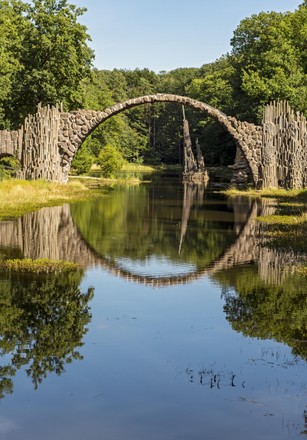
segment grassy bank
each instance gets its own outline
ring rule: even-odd
[[[28,181],[12,179],[0,182],[0,219],[16,217],[43,207],[60,205],[66,202],[72,202],[85,200],[91,197],[97,197],[98,193],[90,189],[81,183],[76,181],[66,184],[59,184],[42,181]]]
[[[122,171],[133,172],[154,172],[159,170],[160,168],[149,165],[132,163],[125,163],[123,167],[122,166]]]
[[[224,193],[229,196],[243,196],[269,198],[273,199],[276,206],[276,210],[274,214],[260,217],[257,217],[259,221],[266,225],[265,231],[265,235],[268,240],[268,245],[275,248],[279,248],[303,253],[307,254],[307,190],[291,190],[277,189],[255,190],[240,191],[235,189],[230,189]]]
[[[0,262],[0,270],[8,272],[16,272],[37,273],[35,274],[44,273],[65,273],[72,272],[76,271],[80,269],[79,265],[68,261],[57,260],[43,259],[38,259],[34,260],[29,258],[23,259],[8,259]]]
[[[137,177],[132,177],[110,178],[106,178],[95,176],[82,175],[78,176],[70,176],[70,183],[77,182],[84,182],[88,187],[97,189],[97,188],[106,186],[113,187],[117,185],[138,185],[142,182],[143,183],[144,181]]]
[[[125,162],[122,168],[121,167],[121,172],[126,173],[124,172],[133,173],[148,173],[169,170],[182,170],[182,165],[176,164],[178,165],[168,165],[162,164],[154,165],[150,165],[134,163]],[[102,169],[98,166],[99,165],[93,164],[91,168],[91,172],[99,171]]]
[[[273,188],[269,189],[265,189],[259,190],[251,188],[246,190],[240,190],[235,188],[231,188],[223,192],[227,195],[230,196],[244,195],[242,196],[254,197],[273,198],[280,201],[292,201],[296,199],[300,202],[307,204],[307,189],[294,189],[290,190]]]

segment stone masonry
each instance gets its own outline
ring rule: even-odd
[[[219,121],[224,127],[234,138],[239,148],[242,152],[247,161],[248,167],[254,183],[258,183],[259,175],[258,167],[261,154],[262,132],[262,128],[246,122],[242,122],[232,117],[228,117],[220,111],[208,105],[190,98],[176,95],[164,94],[159,94],[155,95],[150,95],[132,99],[115,105],[100,112],[86,110],[82,110],[61,114],[61,126],[59,136],[59,148],[65,162],[69,167],[75,153],[82,144],[88,135],[103,122],[113,116],[127,109],[143,104],[159,102],[175,102],[179,104],[189,106],[203,112]]]
[[[307,183],[306,173],[307,127],[305,118],[299,115],[292,117],[286,105],[277,104],[278,110],[264,110],[266,115],[271,115],[269,121],[267,116],[262,125],[259,126],[230,117],[207,104],[182,96],[167,94],[155,94],[132,99],[114,105],[101,111],[83,110],[69,112],[63,112],[61,106],[49,107],[39,106],[36,114],[28,116],[20,129],[14,132],[0,131],[0,157],[4,155],[13,155],[20,160],[22,169],[20,177],[26,179],[43,179],[59,182],[67,182],[72,161],[76,153],[89,134],[102,123],[111,117],[127,109],[144,104],[160,102],[174,102],[192,107],[216,119],[232,136],[235,140],[237,145],[237,155],[234,171],[235,182],[242,183],[250,175],[254,185],[258,187],[280,186],[287,187],[306,187]],[[283,111],[289,112],[290,116],[284,115]],[[270,109],[277,105],[271,104]],[[283,174],[280,178],[282,169]]]

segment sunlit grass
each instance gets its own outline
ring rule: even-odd
[[[232,196],[243,195],[251,197],[264,197],[280,199],[280,198],[285,199],[290,199],[297,198],[300,200],[307,202],[307,190],[298,189],[294,189],[288,190],[280,188],[274,188],[264,189],[258,190],[253,188],[249,188],[245,190],[240,190],[236,188],[230,188],[224,191],[227,196]]]
[[[96,193],[78,181],[71,182],[67,184],[62,184],[52,183],[40,180],[34,181],[17,180],[12,179],[0,182],[0,218],[6,218],[17,217],[42,207],[59,205],[67,202],[71,202],[80,200],[84,200],[90,197],[95,197]]]
[[[156,167],[149,165],[133,163],[125,162],[122,168],[121,167],[121,171],[136,172],[154,172],[160,169],[162,167]],[[100,166],[96,164],[92,164],[91,171],[97,171],[101,170]]]
[[[39,259],[34,260],[29,258],[23,259],[8,259],[0,262],[0,270],[11,272],[15,272],[40,273],[53,273],[55,272],[60,273],[64,273],[75,271],[80,269],[79,265],[68,261],[59,260]]]
[[[125,172],[134,172],[138,173],[145,172],[154,172],[166,170],[180,170],[182,169],[182,165],[178,164],[170,165],[161,164],[155,165],[151,165],[141,164],[130,162],[125,162],[122,168],[121,167],[121,171]],[[100,166],[96,164],[92,164],[91,171],[97,171],[101,170]]]
[[[300,266],[302,267],[298,267],[296,270],[296,272],[307,277],[307,266]]]
[[[133,163],[129,163],[127,162],[123,165],[122,170],[122,171],[137,172],[153,172],[157,171],[157,168],[149,165],[139,164]]]
[[[303,253],[307,253],[307,189],[300,190],[296,189],[291,190],[279,189],[269,189],[261,190],[249,189],[243,191],[231,188],[225,192],[226,195],[234,197],[240,195],[240,196],[269,198],[273,199],[276,204],[276,210],[274,214],[266,216],[259,216],[258,220],[267,226],[263,233],[268,240],[267,245],[273,248],[279,248]]]
[[[138,185],[142,182],[143,183],[147,181],[142,181],[137,177],[133,176],[133,177],[110,178],[86,176],[75,176],[71,178],[71,182],[78,181],[83,181],[89,188],[96,189],[103,188],[107,187],[112,188],[120,186],[131,186]]]
[[[258,220],[268,225],[265,234],[268,239],[269,238],[269,247],[288,249],[299,252],[306,253],[307,251],[307,215],[305,211],[299,215],[282,215],[282,214],[258,217]]]
[[[258,220],[266,223],[277,225],[287,225],[291,226],[296,225],[300,225],[304,223],[307,223],[307,213],[302,213],[299,215],[274,215],[276,214],[265,216],[260,216],[259,215]]]

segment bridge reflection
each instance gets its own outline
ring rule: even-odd
[[[190,283],[207,275],[222,288],[225,315],[234,330],[249,336],[266,339],[273,338],[288,345],[295,354],[307,360],[306,331],[306,294],[300,279],[288,278],[295,261],[293,254],[269,249],[264,246],[262,226],[256,219],[258,215],[266,215],[276,210],[271,203],[243,198],[228,199],[228,211],[224,215],[231,213],[232,239],[224,242],[224,248],[218,247],[219,252],[211,261],[201,264],[201,259],[195,259],[194,270],[171,276],[157,276],[137,273],[135,266],[136,257],[133,252],[126,254],[132,263],[130,267],[123,267],[120,255],[115,248],[113,255],[94,246],[95,242],[87,237],[81,224],[81,219],[70,205],[42,209],[17,219],[0,222],[0,251],[3,257],[45,258],[75,261],[85,268],[99,266],[126,280],[154,287],[164,287]],[[13,391],[13,377],[16,371],[27,366],[27,372],[36,388],[52,370],[61,375],[66,364],[83,357],[79,351],[91,319],[89,303],[93,296],[93,290],[82,293],[79,287],[83,276],[81,272],[68,277],[48,275],[44,277],[35,277],[24,274],[8,274],[0,282],[5,299],[1,305],[0,346],[0,356],[12,354],[10,362],[0,368],[0,398]],[[189,229],[192,217],[201,218],[204,205],[204,188],[187,183],[183,189],[182,213],[173,216],[181,219],[177,229],[176,255],[183,258],[189,245]],[[234,386],[233,377],[214,370],[196,370],[201,385],[215,386]],[[155,207],[146,192],[145,205],[148,212],[154,211]],[[148,219],[142,219],[145,235],[149,233]],[[237,267],[247,265],[244,279]],[[97,201],[93,212],[98,217]],[[168,204],[166,210],[169,214],[172,210]],[[84,214],[84,205],[78,205]]]
[[[261,277],[264,281],[272,283],[281,283],[283,279],[291,270],[295,259],[293,254],[270,249],[264,246],[261,224],[256,221],[257,216],[272,213],[275,208],[270,203],[257,200],[239,199],[228,199],[228,207],[233,213],[234,220],[232,242],[227,242],[224,249],[219,249],[218,255],[210,262],[200,263],[195,264],[195,270],[173,275],[162,276],[140,273],[122,264],[123,260],[116,255],[104,254],[89,243],[81,232],[73,218],[70,205],[67,204],[59,207],[46,208],[27,214],[21,218],[0,222],[0,249],[4,255],[23,257],[32,259],[43,258],[69,260],[78,263],[85,268],[96,266],[102,267],[117,276],[133,282],[140,283],[154,287],[159,287],[190,283],[206,275],[211,276],[220,271],[241,265],[256,263]],[[177,245],[178,254],[182,254],[185,244],[185,237],[192,206],[195,214],[201,208],[203,195],[201,188],[191,184],[186,184],[184,191],[184,201],[180,227],[180,234]],[[132,262],[137,260],[136,256],[127,252],[127,258]]]

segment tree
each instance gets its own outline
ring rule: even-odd
[[[119,171],[120,171],[124,163],[124,160],[120,152],[117,151],[115,147],[111,145],[107,145],[100,153],[97,162],[100,166],[104,177],[113,177]]]
[[[10,122],[6,116],[6,109],[10,100],[10,97],[13,92],[12,84],[13,78],[22,68],[16,54],[22,50],[22,34],[26,25],[26,21],[22,15],[24,8],[21,2],[17,1],[2,0],[0,3],[0,128],[10,128]]]
[[[218,273],[213,277],[223,286],[225,303],[224,309],[227,319],[231,324],[234,330],[238,331],[247,336],[265,339],[274,339],[279,342],[285,343],[292,348],[293,354],[307,359],[307,350],[306,343],[307,333],[306,322],[307,316],[306,291],[306,285],[304,276],[299,274],[290,275],[279,285],[262,281],[255,266],[250,266],[242,270],[232,269]]]
[[[261,121],[263,105],[274,99],[286,99],[298,110],[307,112],[307,76],[302,53],[302,48],[306,48],[306,6],[302,5],[300,9],[292,13],[279,13],[273,12],[254,15],[243,20],[235,31],[231,43],[233,48],[231,61],[234,68],[233,85],[236,105],[235,112],[241,118],[256,121]],[[296,18],[301,15],[300,19]]]
[[[6,15],[15,15],[18,19],[17,28],[19,44],[14,46],[9,55],[12,63],[18,66],[11,78],[10,88],[11,92],[9,97],[5,102],[5,115],[15,126],[19,125],[28,113],[34,112],[38,103],[51,104],[63,102],[66,109],[79,107],[82,101],[82,80],[91,74],[91,64],[94,54],[87,44],[89,37],[84,26],[78,23],[78,19],[86,10],[70,4],[65,0],[33,0],[32,4],[24,4],[17,0],[5,0],[4,4],[7,11]]]
[[[82,293],[79,288],[82,277],[82,272],[63,276],[62,274],[43,275],[39,277],[27,274],[18,274],[1,275],[0,288],[0,354],[8,363],[0,368],[0,398],[13,391],[13,377],[18,369],[26,367],[27,374],[31,379],[36,389],[48,373],[54,372],[59,375],[64,372],[65,365],[82,358],[77,348],[83,345],[82,339],[87,331],[87,326],[91,319],[90,310],[88,304],[93,296],[93,288],[88,289],[87,293]]]
[[[94,162],[94,156],[90,154],[89,148],[89,144],[85,145],[84,145],[79,149],[74,157],[72,164],[72,173],[78,175],[85,174],[89,172]]]
[[[306,75],[307,71],[307,0],[291,15],[292,37],[295,41],[295,43],[298,48],[298,53],[301,57],[303,68]]]
[[[229,56],[224,56],[212,63],[202,66],[197,77],[193,79],[186,89],[189,96],[208,104],[224,112],[228,115],[233,115],[234,113],[232,78],[234,70],[231,64]],[[234,163],[236,148],[235,141],[223,128],[220,123],[211,118],[201,115],[195,122],[194,137],[198,138],[203,148],[206,164],[210,166],[217,165],[229,165]]]
[[[131,111],[120,114],[108,120],[99,126],[85,142],[87,148],[97,159],[101,150],[109,144],[113,145],[123,156],[126,159],[130,161],[137,161],[142,155],[148,146],[148,138],[146,128],[146,121],[141,113],[140,114]],[[132,93],[132,98],[137,92],[131,92],[131,88],[132,78],[137,84],[137,81],[131,71],[122,71],[118,70],[108,71],[94,69],[93,73],[91,78],[85,81],[86,93],[84,94],[83,107],[99,111],[107,107],[111,106],[116,102],[127,100],[129,98],[128,91]],[[127,82],[126,75],[131,75],[129,86]],[[138,80],[139,76],[136,70],[136,77]]]

